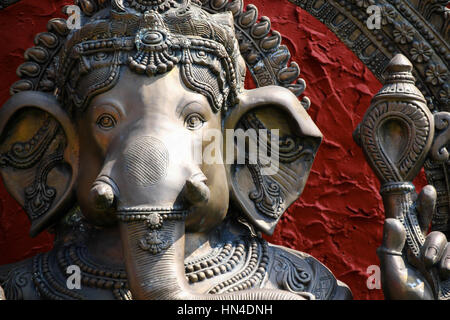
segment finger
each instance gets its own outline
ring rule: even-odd
[[[437,195],[435,188],[430,185],[426,185],[422,190],[419,195],[417,200],[416,205],[420,227],[425,236],[428,232],[429,227],[435,210]]]
[[[382,283],[384,295],[387,299],[426,300],[433,299],[433,293],[429,285],[420,273],[406,264],[402,252],[406,239],[406,232],[404,226],[398,219],[389,218],[385,220],[383,235],[383,242],[377,253],[380,259],[380,264],[382,275]]]
[[[446,280],[450,278],[450,245],[448,242],[447,244],[440,262],[439,271],[440,269],[440,275],[443,280]]]
[[[401,255],[401,253],[405,244],[406,238],[406,233],[405,229],[403,225],[399,220],[393,218],[389,218],[385,220],[383,235],[383,239],[382,246],[383,247],[379,248],[380,253],[390,254],[397,255]]]
[[[447,245],[447,241],[446,237],[443,233],[435,231],[429,234],[426,239],[424,245],[422,246],[421,253],[422,259],[424,263],[425,267],[429,268],[438,263],[442,256]]]

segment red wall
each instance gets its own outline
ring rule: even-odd
[[[306,91],[312,102],[309,113],[324,135],[324,141],[319,151],[306,188],[302,196],[288,211],[281,220],[270,241],[304,251],[316,257],[331,269],[338,278],[349,285],[356,299],[379,299],[383,298],[381,290],[368,290],[366,284],[368,266],[379,264],[375,252],[381,240],[383,217],[381,198],[378,193],[379,185],[364,159],[361,151],[352,140],[352,132],[369,106],[371,97],[382,87],[379,81],[337,37],[322,24],[310,15],[286,0],[254,0],[245,2],[256,4],[261,14],[271,18],[274,28],[284,36],[284,43],[290,48],[293,58],[300,66],[308,87]],[[51,17],[62,16],[61,9],[64,4],[71,4],[70,0],[23,0],[17,4],[0,11],[0,38],[2,42],[0,50],[0,105],[9,98],[9,86],[16,80],[15,69],[23,60],[23,52],[33,44],[34,35],[45,30],[46,23]],[[52,248],[52,236],[45,232],[32,240],[28,235],[29,222],[21,209],[1,185],[0,190],[0,264],[17,261]],[[418,184],[424,185],[423,174]],[[248,80],[248,88],[253,85]]]

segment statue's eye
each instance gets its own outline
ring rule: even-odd
[[[116,121],[114,117],[108,114],[102,114],[97,120],[97,124],[101,129],[105,129],[106,130],[114,128],[116,125]]]
[[[190,114],[185,120],[185,124],[187,128],[191,130],[195,130],[201,128],[205,122],[202,116],[196,113],[192,114]]]

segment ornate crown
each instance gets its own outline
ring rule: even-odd
[[[287,47],[281,44],[281,35],[271,28],[270,20],[266,17],[262,17],[258,21],[258,9],[251,4],[245,7],[242,0],[73,0],[82,11],[81,30],[71,30],[68,21],[62,18],[52,18],[47,25],[48,31],[37,34],[34,41],[36,46],[27,49],[24,55],[26,61],[17,68],[17,75],[21,78],[10,87],[11,95],[21,91],[36,90],[55,94],[69,111],[83,109],[87,101],[96,94],[108,90],[118,80],[119,66],[128,65],[136,71],[150,75],[159,74],[177,64],[182,67],[183,52],[188,52],[184,59],[193,61],[185,70],[193,70],[194,74],[204,73],[206,80],[212,73],[220,75],[214,77],[214,81],[190,84],[187,80],[196,78],[186,75],[185,83],[192,88],[205,94],[211,102],[211,106],[216,110],[233,104],[234,91],[239,92],[243,87],[246,65],[257,86],[278,85],[288,88],[297,96],[302,96],[301,101],[305,108],[309,108],[311,102],[303,94],[306,87],[305,81],[299,77],[300,69],[297,63],[289,60],[291,56]],[[215,41],[218,47],[224,47],[234,69],[224,70],[225,60],[213,57],[207,50],[195,50],[192,44],[199,40],[205,40],[205,46]],[[145,28],[146,22],[144,17],[146,12],[164,23],[159,26],[149,28],[147,19],[147,31],[156,31],[152,34],[139,31],[139,27]],[[180,36],[190,39],[195,38],[188,51],[176,46],[180,44]],[[226,82],[235,76],[236,88]],[[210,69],[206,67],[204,52],[208,57]],[[158,39],[163,40],[164,44],[159,48]],[[133,54],[140,51],[144,53],[142,57]],[[189,24],[190,17],[195,19]]]
[[[73,31],[69,34],[59,57],[58,76],[57,84],[59,97],[68,110],[82,110],[91,98],[97,94],[108,90],[117,83],[120,75],[120,67],[126,65],[135,72],[149,76],[163,74],[173,69],[175,65],[180,65],[181,78],[187,87],[207,97],[214,111],[224,109],[233,104],[233,100],[242,87],[245,74],[245,64],[239,52],[238,44],[234,32],[234,23],[231,13],[210,14],[203,10],[196,3],[189,0],[178,1],[172,0],[134,0],[123,2],[119,0],[112,0],[110,4],[102,3],[105,7],[84,21],[81,29]]]

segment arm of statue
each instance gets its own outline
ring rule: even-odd
[[[441,119],[450,119],[447,113],[443,115],[431,113],[421,92],[415,85],[415,79],[412,74],[413,66],[404,55],[396,54],[386,68],[384,86],[375,96],[361,123],[355,132],[355,140],[362,148],[367,161],[381,183],[380,193],[383,199],[386,218],[382,246],[378,249],[381,265],[383,291],[387,299],[450,299],[450,283],[449,279],[450,259],[450,251],[445,234],[438,232],[427,233],[435,209],[437,194],[433,186],[426,186],[418,196],[412,182],[419,173],[429,155],[444,163],[448,160],[448,153],[441,154],[449,139],[448,134],[438,134],[435,138],[435,133],[442,131],[449,122]]]
[[[410,212],[413,217],[406,217],[407,220],[414,221],[414,217],[418,223],[418,228],[414,228],[414,224],[397,218],[386,218],[384,228],[383,241],[377,252],[380,259],[382,284],[386,299],[447,299],[450,273],[450,247],[444,234],[436,231],[427,234],[435,207],[436,199],[436,192],[433,186],[426,186],[413,203]],[[425,240],[419,248],[418,254],[414,254],[414,236],[416,232],[421,232]],[[396,217],[395,207],[387,205],[386,210],[386,217]],[[388,204],[394,202],[392,194],[387,193],[383,195],[383,200]],[[397,200],[397,209],[399,204]]]

